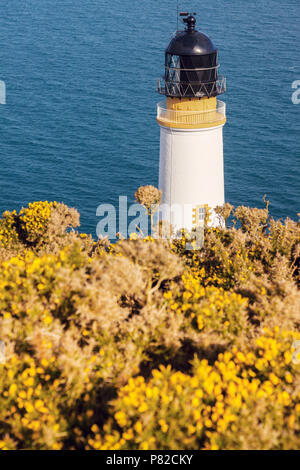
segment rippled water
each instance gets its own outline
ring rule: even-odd
[[[5,81],[7,89],[7,105],[0,105],[0,135],[2,163],[0,167],[0,210],[19,208],[33,200],[57,200],[78,208],[81,214],[82,229],[95,235],[97,206],[103,202],[116,204],[120,195],[127,195],[132,202],[134,190],[141,184],[158,184],[159,130],[155,120],[156,104],[161,98],[155,92],[156,80],[163,72],[163,53],[171,34],[176,28],[176,2],[169,0],[160,1],[128,0],[105,1],[95,0],[1,0],[0,55],[0,80]],[[228,122],[224,130],[224,147],[226,199],[232,203],[261,206],[264,193],[270,198],[272,214],[277,217],[289,216],[295,218],[300,209],[300,154],[299,131],[300,105],[292,105],[292,82],[300,79],[299,22],[300,0],[259,0],[252,2],[212,0],[208,2],[179,2],[183,9],[198,10],[198,28],[210,36],[218,48],[222,71],[227,78],[227,92],[224,98],[227,103]]]

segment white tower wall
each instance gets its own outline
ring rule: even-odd
[[[215,127],[192,129],[185,129],[160,126],[160,152],[159,187],[163,192],[163,201],[161,219],[169,221],[175,229],[185,228],[191,230],[195,225],[193,221],[193,212],[200,206],[207,205],[211,210],[209,226],[217,226],[221,223],[212,209],[218,205],[224,205],[224,180],[223,157],[223,124]]]

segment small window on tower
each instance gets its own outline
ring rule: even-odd
[[[205,207],[200,207],[198,211],[198,221],[200,222],[204,222],[205,218]]]
[[[199,205],[195,207],[192,211],[192,223],[194,227],[195,227],[199,226],[203,228],[204,226],[210,222],[210,218],[211,212],[209,206],[206,204],[202,205]]]

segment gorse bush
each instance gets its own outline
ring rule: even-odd
[[[291,363],[290,345],[292,340],[300,336],[275,329],[274,332],[266,331],[264,336],[259,337],[251,348],[247,348],[241,351],[236,348],[219,354],[214,364],[210,365],[206,359],[196,359],[189,374],[172,370],[170,365],[166,367],[162,366],[152,371],[152,376],[148,382],[141,376],[129,379],[129,383],[119,390],[117,399],[112,402],[114,418],[105,428],[107,431],[102,441],[93,439],[89,442],[91,446],[109,449],[111,445],[121,449],[136,449],[137,445],[142,449],[177,449],[182,448],[193,449],[203,448],[212,449],[256,447],[262,448],[298,446],[300,408],[299,395],[294,389],[296,368]],[[264,412],[261,416],[258,412],[261,406]],[[249,434],[249,424],[253,434]]]
[[[269,217],[268,208],[261,210],[227,205],[217,210],[223,218],[233,217],[232,228],[205,229],[205,243],[201,250],[185,251],[186,238],[172,241],[137,237],[112,244],[107,240],[94,241],[91,237],[73,230],[79,223],[79,214],[59,202],[35,202],[18,212],[5,212],[0,222],[0,339],[5,346],[5,356],[0,364],[0,449],[298,449],[300,442],[300,357],[295,349],[300,338],[299,256],[300,250],[300,224],[291,220],[276,221]]]

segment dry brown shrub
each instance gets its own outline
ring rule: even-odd
[[[244,207],[246,206],[240,206],[236,208],[234,214],[235,218],[241,222],[241,227],[243,231],[255,233],[256,231],[260,231],[260,232],[264,231],[267,227],[267,223],[269,216],[268,208],[263,209]]]
[[[135,193],[135,197],[138,203],[144,206],[146,209],[149,215],[154,212],[154,211],[161,202],[162,196],[162,191],[151,185],[146,185],[148,186],[141,186]]]

